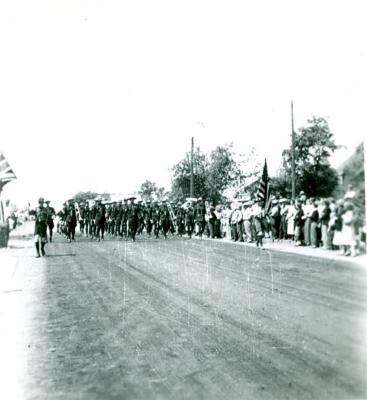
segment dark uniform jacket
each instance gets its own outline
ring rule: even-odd
[[[47,227],[48,213],[46,207],[40,206],[33,210],[28,213],[35,216],[35,228],[34,233],[35,235],[39,235],[44,238],[47,234]]]

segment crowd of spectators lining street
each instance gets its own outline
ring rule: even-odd
[[[208,219],[207,232],[209,237],[225,238],[235,241],[253,243],[261,247],[263,238],[274,241],[288,241],[296,246],[310,246],[314,248],[320,247],[326,250],[338,250],[340,254],[354,257],[359,254],[365,252],[366,238],[366,227],[363,212],[355,205],[356,193],[350,186],[348,191],[343,198],[338,199],[330,198],[325,199],[315,198],[307,198],[302,191],[295,200],[283,198],[278,195],[273,195],[266,210],[260,206],[261,202],[255,201],[239,201],[223,206],[212,207],[211,218]]]

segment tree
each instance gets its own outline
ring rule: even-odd
[[[74,194],[73,199],[78,203],[82,203],[88,200],[94,199],[99,196],[99,194],[95,192],[87,191],[86,192],[80,191],[82,192],[78,192],[75,196]]]
[[[253,197],[258,189],[258,182],[261,176],[263,164],[255,148],[252,146],[248,152],[240,154],[236,159],[236,169],[233,178],[226,189],[224,193],[228,198],[234,198]]]
[[[281,173],[281,174],[275,177],[271,178],[270,185],[270,193],[273,194],[278,194],[283,197],[290,198],[291,198],[292,193],[291,186],[291,177],[283,173]]]
[[[167,192],[166,192],[164,187],[161,187],[157,189],[155,194],[156,194],[157,201],[161,201],[167,196]]]
[[[152,201],[156,194],[158,190],[157,184],[151,181],[147,180],[144,182],[143,182],[138,193],[140,194],[143,201],[148,201],[146,200]]]
[[[356,192],[356,196],[354,200],[354,204],[361,210],[361,216],[364,220],[365,216],[365,173],[364,150],[364,144],[363,142],[356,148],[355,152],[338,168],[340,175],[342,181],[340,186],[335,194],[340,197],[343,197],[348,190],[349,184]]]
[[[295,132],[295,165],[296,191],[304,190],[307,196],[328,196],[334,191],[338,183],[337,172],[331,168],[328,160],[332,153],[339,147],[335,143],[333,134],[330,130],[326,119],[313,117],[308,121],[309,126],[299,128],[298,132]],[[291,176],[291,149],[287,149],[283,151],[283,169],[282,174],[285,176]]]
[[[111,198],[110,194],[108,193],[104,193],[100,194],[96,192],[87,191],[85,192],[81,191],[74,195],[73,198],[77,203],[81,203],[86,201],[89,200],[94,199],[99,196],[106,200],[110,200]]]
[[[171,197],[176,200],[185,198],[190,196],[190,181],[191,169],[190,154],[186,152],[186,156],[178,163],[172,167],[173,174],[172,183]],[[195,148],[193,163],[194,167],[194,196],[199,197],[207,197],[207,187],[206,183],[208,175],[208,170],[209,162],[207,156],[201,152],[199,148]]]
[[[321,165],[317,168],[314,166],[310,166],[310,168],[304,170],[302,174],[299,178],[299,182],[300,188],[304,191],[307,196],[314,197],[329,197],[333,192],[337,186],[339,179],[336,170],[332,168],[328,165]]]
[[[234,157],[235,157],[234,153],[232,149],[233,145],[229,145],[219,146],[211,152],[207,177],[206,181],[207,195],[215,204],[223,200],[223,191],[231,185],[239,176],[239,169]]]

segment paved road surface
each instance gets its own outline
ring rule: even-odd
[[[98,243],[78,238],[78,242],[69,244],[58,235],[54,243],[47,245],[47,258],[35,259],[31,238],[18,236],[11,243],[13,247],[0,258],[6,265],[2,270],[1,317],[3,321],[1,371],[5,384],[0,386],[0,398],[49,399],[335,399],[367,398],[367,343],[366,339],[367,275],[363,267],[350,263],[256,249],[217,241],[181,240],[174,238],[163,240],[140,238],[135,244],[112,240]]]

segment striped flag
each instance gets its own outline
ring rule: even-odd
[[[0,191],[4,185],[9,182],[17,178],[13,171],[2,152],[0,152]]]
[[[265,207],[268,200],[269,194],[269,181],[266,158],[265,160],[262,175],[259,188],[258,189],[257,198],[262,201],[262,206]]]

